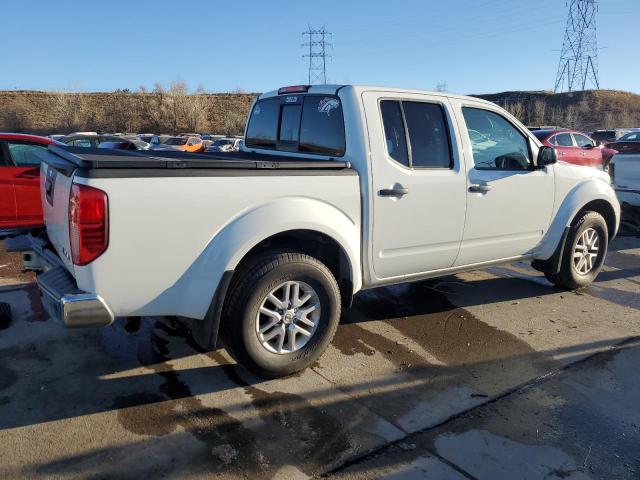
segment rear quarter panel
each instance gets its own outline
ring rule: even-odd
[[[177,315],[199,319],[204,317],[224,271],[233,269],[251,248],[269,236],[289,230],[302,229],[315,230],[334,238],[343,248],[350,259],[355,273],[354,283],[359,288],[360,222],[360,208],[358,175],[328,174],[303,175],[267,174],[189,177],[75,179],[76,183],[84,183],[103,190],[109,195],[110,225],[110,243],[106,252],[88,266],[74,268],[79,289],[99,294],[118,316]]]

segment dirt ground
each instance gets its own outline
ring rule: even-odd
[[[239,367],[225,351],[203,352],[194,345],[185,326],[173,318],[143,318],[140,322],[120,321],[100,330],[64,330],[43,312],[32,276],[20,274],[14,258],[0,252],[0,301],[11,305],[12,320],[0,324],[0,478],[275,478],[290,479],[320,476],[343,478],[640,478],[640,375],[637,368],[640,352],[640,237],[626,236],[613,241],[604,271],[593,285],[580,292],[559,291],[523,262],[408,285],[376,289],[358,294],[353,310],[345,314],[331,347],[310,370],[284,379],[265,381]]]

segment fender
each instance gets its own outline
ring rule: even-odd
[[[211,306],[218,286],[226,272],[232,272],[251,249],[269,237],[292,230],[307,230],[314,231],[327,235],[338,243],[348,258],[351,280],[355,293],[362,287],[362,279],[360,265],[360,227],[359,220],[352,219],[335,207],[319,200],[302,197],[286,197],[269,202],[240,213],[217,232],[196,260],[171,288],[172,292],[165,291],[161,296],[179,302],[177,315],[199,320],[204,319]]]
[[[549,229],[538,246],[534,250],[532,254],[538,260],[548,260],[553,256],[560,244],[566,230],[580,210],[587,204],[596,200],[603,200],[613,207],[616,218],[614,231],[610,233],[612,237],[616,235],[620,219],[620,206],[614,191],[611,186],[604,181],[597,178],[591,178],[575,185],[564,196],[561,192],[556,192],[556,198],[563,198],[562,202],[555,211],[555,215]],[[562,185],[555,186],[561,189]]]

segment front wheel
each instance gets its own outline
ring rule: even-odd
[[[239,269],[230,287],[231,295],[225,305],[224,316],[224,334],[227,345],[236,359],[251,371],[265,377],[281,377],[301,370],[312,364],[326,349],[333,337],[339,322],[341,300],[338,285],[330,270],[319,260],[301,253],[289,252],[265,254],[250,260]]]
[[[587,211],[577,218],[572,225],[566,239],[560,270],[557,274],[547,274],[546,278],[558,286],[570,289],[576,289],[584,287],[592,283],[602,268],[608,247],[608,229],[604,218],[598,212]]]

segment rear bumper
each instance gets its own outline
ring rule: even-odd
[[[83,292],[78,289],[72,276],[62,267],[56,267],[39,275],[37,279],[41,294],[42,303],[45,309],[50,316],[68,328],[99,327],[110,325],[114,319],[114,315],[102,298],[92,293]]]
[[[23,264],[25,268],[38,271],[37,281],[40,291],[43,307],[54,320],[58,321],[68,328],[95,327],[107,326],[113,322],[114,314],[102,298],[95,294],[82,291],[78,287],[74,278],[48,244],[46,237],[29,235],[13,239],[8,244],[8,251],[21,251],[23,255]]]

